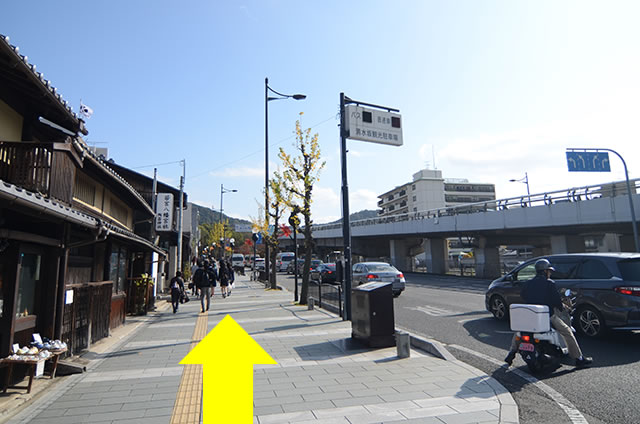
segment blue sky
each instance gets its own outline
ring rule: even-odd
[[[441,169],[445,177],[495,183],[498,197],[519,196],[527,190],[524,185],[507,181],[528,174],[532,193],[623,179],[622,165],[613,157],[611,174],[568,173],[564,154],[566,147],[605,147],[615,149],[626,159],[631,177],[640,177],[640,52],[639,1],[536,1],[316,1],[123,1],[81,2],[62,0],[9,2],[0,17],[0,33],[7,36],[77,110],[81,99],[95,111],[88,121],[88,143],[109,149],[110,158],[150,176],[156,163],[161,180],[177,186],[182,170],[174,161],[187,160],[186,188],[190,201],[206,206],[220,208],[220,184],[239,191],[224,195],[224,213],[243,218],[258,215],[258,203],[263,203],[264,167],[264,77],[279,92],[307,94],[305,101],[286,100],[269,103],[270,171],[278,167],[277,148],[292,150],[295,121],[303,111],[302,125],[318,133],[326,166],[315,189],[313,211],[316,223],[340,218],[340,168],[337,112],[340,91],[354,99],[401,109],[405,144],[399,148],[349,140],[349,177],[351,211],[376,208],[376,196],[410,180],[413,173],[428,166]]]

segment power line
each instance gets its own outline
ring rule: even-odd
[[[242,161],[257,154],[262,153],[264,149],[260,149],[242,157],[224,164],[215,168],[207,170],[201,173],[188,177],[189,180],[194,179],[215,171],[226,167]],[[141,169],[174,164],[183,162],[181,161],[173,161],[171,162],[160,163],[141,166],[133,167],[130,169]],[[310,128],[315,128],[335,118],[335,116],[332,116],[316,124],[311,126]],[[295,135],[292,135],[281,140],[274,144],[278,146],[289,140],[295,138]]]
[[[189,177],[189,179],[194,179],[215,171],[226,167],[242,161],[250,157],[263,152],[264,149],[260,149],[240,158],[224,164],[212,169],[207,170],[203,172]],[[310,127],[310,128],[314,128],[319,126],[335,118],[335,115],[328,118]],[[295,135],[292,135],[281,140],[274,144],[278,146],[289,140],[295,138]]]

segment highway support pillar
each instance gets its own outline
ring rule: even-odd
[[[478,240],[480,246],[474,249],[475,263],[475,269],[476,277],[491,279],[499,277],[501,273],[499,251],[497,247],[492,247],[488,246],[487,239],[481,236]]]
[[[390,254],[391,264],[399,270],[404,272],[411,271],[412,269],[410,261],[410,254],[407,242],[403,240],[390,240]]]
[[[585,252],[585,245],[583,236],[567,235],[558,235],[556,236],[550,236],[551,250],[552,254],[575,253],[581,253]]]
[[[441,274],[445,274],[447,270],[447,255],[446,239],[432,238],[430,239],[424,239],[425,265],[428,273]]]

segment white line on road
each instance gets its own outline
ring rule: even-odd
[[[565,412],[572,423],[577,424],[588,424],[587,420],[571,402],[558,392],[536,378],[526,373],[514,368],[509,371],[525,380],[541,390],[557,403],[560,408]],[[453,348],[460,350],[478,357],[499,366],[505,366],[504,363],[494,358],[459,345],[447,345]]]
[[[436,307],[432,306],[424,305],[425,306],[411,307],[404,307],[407,309],[419,311],[431,316],[443,316],[454,315],[458,313],[449,310]]]

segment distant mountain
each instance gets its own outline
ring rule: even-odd
[[[211,224],[220,221],[220,211],[215,211],[208,207],[204,207],[193,203],[191,203],[193,210],[193,220],[199,211],[199,223],[202,224],[206,223]],[[222,217],[223,220],[228,220],[229,224],[233,227],[237,224],[251,225],[252,223],[247,220],[234,218],[226,215],[223,212]]]
[[[364,210],[350,214],[350,221],[353,221],[366,219],[378,217],[378,214],[376,210]],[[339,223],[343,220],[339,219],[330,223],[330,224]]]

